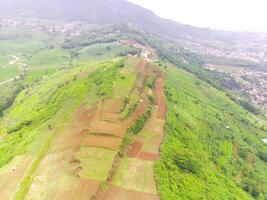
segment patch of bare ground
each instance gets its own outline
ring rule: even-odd
[[[237,183],[241,183],[243,176],[242,170],[240,170],[235,178],[235,180]]]
[[[118,99],[100,100],[96,105],[91,108],[82,105],[73,115],[70,121],[66,126],[64,130],[56,135],[51,144],[48,153],[37,168],[33,182],[25,199],[73,199],[78,200],[89,199],[95,195],[99,190],[99,181],[85,180],[79,172],[83,169],[80,161],[74,157],[80,150],[82,146],[105,148],[105,149],[118,150],[122,138],[127,128],[140,116],[145,112],[148,106],[148,101],[144,89],[146,79],[154,72],[151,64],[142,60],[136,65],[135,70],[137,76],[134,88],[140,92],[141,97],[140,104],[128,118],[121,121],[119,115],[124,106],[124,99]],[[142,192],[128,191],[121,188],[118,191],[118,198],[111,192],[111,196],[105,196],[105,199],[118,199],[121,195],[121,199],[131,199],[131,195],[135,199],[159,199],[153,194],[147,194]],[[137,144],[137,149],[133,148],[133,154],[139,153],[134,157],[137,157],[140,152],[144,152],[138,160],[141,162],[148,162],[153,164],[153,162],[140,160],[144,159],[152,160],[152,153],[148,151],[141,151],[142,146]],[[108,178],[110,184],[119,163],[119,157],[115,156]],[[157,90],[161,90],[161,81],[157,81],[154,94],[160,97],[161,93]],[[159,99],[158,101],[159,107],[163,105]],[[152,176],[154,170],[149,168]],[[155,144],[160,146],[160,141]],[[100,196],[103,194],[100,191]],[[155,185],[154,181],[151,182]]]
[[[143,145],[144,144],[136,141],[130,145],[126,153],[127,156],[132,158],[136,158],[139,154],[142,148]]]
[[[249,168],[252,169],[254,168],[254,157],[252,153],[250,151],[247,156],[246,162]]]
[[[147,152],[140,152],[139,156],[138,154],[138,159],[149,161],[154,161],[158,159],[158,155],[156,154],[151,153]]]
[[[145,95],[141,98],[140,103],[137,109],[127,118],[123,121],[123,122],[125,126],[125,127],[129,127],[138,117],[145,113],[146,110],[148,106],[148,102],[146,97]]]
[[[232,150],[233,154],[232,152],[233,155],[232,156],[234,161],[236,161],[238,156],[238,144],[236,143],[232,145]]]
[[[81,179],[79,182],[74,188],[67,191],[60,192],[56,195],[55,199],[58,200],[87,200],[93,197],[97,190],[100,184],[100,181],[96,181],[90,180]]]
[[[121,140],[120,138],[113,137],[109,137],[101,135],[90,135],[85,138],[82,143],[83,146],[92,147],[100,147],[112,150],[118,150],[119,146],[120,146]]]
[[[104,100],[103,107],[103,112],[119,113],[123,108],[124,106],[124,100],[119,98],[120,99],[110,99]]]
[[[10,165],[7,169],[6,168],[0,176],[0,199],[3,200],[10,200],[17,187],[19,183],[19,181],[17,181],[22,179],[30,164],[33,158],[31,157],[33,156],[20,156],[19,161],[14,163],[14,165]]]
[[[159,200],[159,197],[156,195],[151,194],[142,192],[138,192],[133,190],[129,190],[117,187],[111,186],[106,192],[104,195],[105,196],[99,199],[108,200]]]
[[[164,78],[162,72],[158,71],[157,74],[157,79],[156,79],[153,91],[153,94],[155,103],[158,107],[158,118],[163,120],[165,119],[166,109],[167,111],[166,106],[164,102]]]
[[[106,191],[98,192],[95,199],[100,200],[133,200],[137,199],[144,200],[159,200],[159,196],[157,194],[155,180],[153,176],[153,169],[154,161],[158,159],[160,146],[164,136],[164,129],[166,109],[164,101],[163,83],[164,81],[163,75],[160,71],[156,71],[157,76],[153,90],[154,104],[151,116],[141,131],[137,136],[134,136],[134,142],[126,148],[126,157],[122,158],[124,161],[118,161],[113,171],[113,175],[108,182],[108,188]],[[138,78],[137,87],[142,91],[145,79],[146,74],[153,73],[152,70],[147,62],[141,61],[136,67],[137,74],[143,70],[144,74]],[[139,108],[127,119],[125,121],[129,120],[128,124],[132,123],[137,118],[134,116],[140,116],[146,109],[148,105],[147,99],[143,97]],[[112,180],[114,178],[114,183]]]

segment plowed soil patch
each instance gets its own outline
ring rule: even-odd
[[[118,122],[119,123],[114,123],[102,121],[98,121],[96,122],[91,124],[90,131],[90,133],[96,134],[111,135],[118,137],[122,137],[124,135],[124,131],[125,131],[121,124]]]
[[[110,112],[106,112],[102,114],[102,120],[107,122],[111,122],[115,123],[119,121],[120,120],[118,115],[119,114]]]
[[[83,146],[94,147],[99,147],[113,150],[117,150],[119,148],[121,140],[120,138],[111,137],[95,135],[91,135],[87,137],[86,137],[83,142],[82,144]]]
[[[15,190],[17,185],[19,184],[19,180],[21,180],[26,171],[30,164],[32,160],[32,157],[30,156],[24,156],[20,158],[20,162],[16,163],[17,164],[6,169],[4,173],[0,175],[0,199],[3,200],[7,200],[11,199],[11,197]]]
[[[123,189],[121,188],[111,186],[105,194],[104,200],[159,200],[159,197],[156,195],[146,193]]]
[[[157,74],[157,78],[155,82],[155,85],[153,91],[154,99],[155,103],[158,107],[158,113],[157,117],[161,119],[165,119],[166,109],[166,107],[164,101],[164,80],[163,76],[161,72],[158,72]]]
[[[126,156],[133,158],[137,157],[143,146],[143,144],[139,142],[135,142],[131,144],[129,148],[129,149],[126,154],[128,155]]]
[[[139,159],[149,161],[153,161],[157,160],[158,156],[159,155],[151,153],[145,152],[141,152],[138,157]]]
[[[81,179],[79,183],[75,188],[68,191],[58,193],[55,199],[58,200],[87,200],[93,197],[97,190],[100,184],[100,181],[96,181],[90,180]]]
[[[124,102],[123,99],[107,99],[109,100],[105,100],[103,106],[103,112],[111,112],[118,113],[122,110],[124,106]]]
[[[135,120],[145,112],[148,105],[148,101],[147,101],[146,97],[143,97],[141,100],[141,101],[137,109],[125,120],[124,121],[125,126],[128,127],[133,123],[134,123]]]
[[[82,130],[79,130],[79,127],[83,127],[83,129],[87,128],[89,125],[90,120],[93,118],[96,110],[96,106],[92,107],[93,108],[88,108],[85,106],[81,106],[74,114],[70,123],[71,124],[71,128],[77,130],[77,128],[80,132]]]
[[[76,151],[79,147],[83,138],[84,137],[89,134],[89,129],[90,121],[93,119],[96,108],[86,108],[85,106],[81,106],[73,115],[70,122],[62,132],[56,136],[51,145],[51,147],[49,151],[51,153],[57,153],[59,152],[71,150]]]

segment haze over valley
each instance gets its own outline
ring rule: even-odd
[[[145,200],[210,199],[263,200],[267,198],[267,33],[228,31],[197,27],[161,18],[147,9],[124,0],[0,0],[0,200],[7,200],[136,200]]]

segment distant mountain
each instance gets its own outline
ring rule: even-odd
[[[65,20],[85,21],[89,23],[96,24],[128,23],[131,23],[141,28],[146,31],[170,37],[176,39],[186,38],[202,40],[218,40],[226,42],[246,41],[254,38],[255,34],[247,33],[242,33],[221,31],[217,31],[209,29],[202,29],[158,17],[151,11],[138,6],[124,0],[46,0],[0,0],[1,5],[0,10],[1,15],[19,14],[22,15],[46,19]]]

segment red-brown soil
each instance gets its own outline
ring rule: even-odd
[[[18,162],[16,166],[11,166],[6,172],[1,175],[0,176],[0,182],[1,180],[0,187],[0,199],[3,200],[7,200],[11,199],[12,192],[13,193],[14,193],[16,189],[16,187],[19,183],[18,179],[19,180],[21,180],[23,177],[26,171],[32,160],[32,157],[30,156],[23,156],[25,157],[21,158],[21,162],[19,164]]]
[[[158,72],[157,75],[157,79],[156,79],[153,91],[154,99],[155,103],[158,107],[158,118],[163,119],[165,119],[166,109],[166,107],[164,101],[164,80],[162,72]]]
[[[82,143],[83,146],[96,147],[104,148],[112,150],[118,150],[119,146],[120,146],[121,140],[122,139],[114,137],[110,137],[99,135],[90,135],[85,138]]]
[[[145,152],[140,152],[140,154],[138,156],[139,159],[149,161],[154,161],[158,159],[158,155],[156,154]]]
[[[143,114],[144,114],[147,108],[148,104],[147,98],[145,97],[141,98],[141,99],[140,103],[138,107],[128,118],[123,121],[123,123],[124,123],[126,127],[128,127],[133,123],[134,123],[137,118]]]
[[[108,200],[159,200],[159,198],[157,195],[149,194],[147,193],[134,191],[116,187],[112,186],[106,191],[104,198],[99,198],[97,199]]]
[[[88,200],[93,197],[97,190],[100,184],[100,181],[96,181],[90,180],[81,179],[80,181],[74,189],[67,191],[63,192],[59,192],[56,196],[55,200]]]
[[[114,123],[102,121],[98,121],[96,122],[91,124],[90,129],[90,133],[97,134],[108,135],[106,136],[112,135],[116,137],[123,137],[125,130],[122,126],[122,125],[118,123]]]
[[[119,113],[124,106],[123,99],[104,100],[99,102],[91,108],[89,108],[82,106],[75,112],[70,122],[66,127],[65,130],[55,136],[48,153],[36,173],[40,172],[44,169],[48,168],[50,169],[46,174],[41,173],[45,180],[55,180],[59,177],[54,172],[59,170],[66,173],[78,174],[79,169],[79,162],[75,158],[75,152],[79,151],[79,150],[82,145],[87,146],[109,148],[107,149],[117,150],[120,144],[122,138],[127,128],[141,115],[145,112],[148,106],[148,101],[144,89],[145,79],[153,73],[152,65],[146,61],[142,61],[137,64],[135,71],[137,76],[135,86],[134,84],[135,89],[139,91],[142,97],[139,105],[135,111],[128,118],[123,121],[119,120]],[[54,191],[53,196],[56,195],[56,199],[72,199],[78,200],[89,199],[95,195],[100,183],[97,181],[85,180],[77,176],[76,185],[70,191]],[[105,199],[128,200],[128,199],[153,200],[159,199],[156,195],[149,194],[121,189],[112,187],[108,191],[109,195],[107,195]],[[158,97],[156,100],[159,107],[164,106],[164,102],[160,100],[163,94],[161,90],[163,87],[163,77],[161,77],[156,81],[154,92]],[[135,141],[130,147],[127,156],[137,158],[144,144]],[[140,159],[154,160],[153,155],[146,152],[144,152],[140,154]],[[37,191],[41,192],[46,189],[41,184]],[[165,117],[165,110],[162,110],[160,116]],[[48,162],[45,161],[50,157],[52,157]],[[53,157],[51,154],[59,155]]]
[[[120,115],[119,117],[117,113],[110,112],[106,112],[102,114],[102,120],[106,122],[110,122],[115,123],[119,121],[120,119]]]
[[[106,99],[108,100],[104,100],[103,107],[103,112],[109,112],[118,113],[122,110],[124,106],[124,102],[123,99]]]
[[[127,156],[133,158],[137,157],[141,150],[143,145],[142,143],[135,141],[137,142],[132,143],[129,148],[126,154]]]

